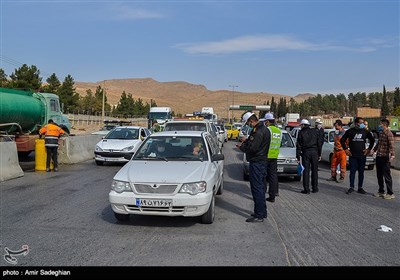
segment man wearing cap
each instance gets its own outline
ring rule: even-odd
[[[299,163],[300,161],[300,155],[302,159],[302,164],[304,168],[303,173],[303,186],[304,190],[300,193],[306,194],[310,194],[310,170],[311,172],[311,178],[312,192],[315,193],[319,192],[318,185],[318,161],[320,160],[322,148],[322,140],[317,129],[310,128],[310,122],[306,119],[301,120],[301,129],[299,132],[297,141],[296,146],[296,157]]]
[[[263,222],[267,215],[267,210],[265,196],[265,184],[267,165],[267,156],[270,140],[270,134],[264,123],[259,121],[255,114],[251,112],[248,112],[243,115],[242,120],[251,127],[253,128],[248,138],[243,137],[240,139],[242,143],[236,145],[241,151],[246,153],[246,157],[249,162],[249,178],[251,191],[254,203],[254,212],[253,217],[247,219],[246,222]]]
[[[321,119],[317,118],[319,119],[316,119],[315,124],[315,129],[317,129],[319,133],[319,135],[321,138],[322,144],[324,141],[324,128],[322,127],[322,123]]]
[[[264,123],[267,127],[270,133],[270,141],[269,148],[267,156],[267,180],[269,187],[268,192],[269,196],[266,200],[270,202],[274,202],[275,198],[278,194],[278,189],[279,187],[278,182],[277,161],[279,154],[281,144],[282,134],[281,130],[275,125],[275,119],[272,113],[266,113],[264,119]]]

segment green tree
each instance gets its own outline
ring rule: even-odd
[[[8,81],[7,76],[2,68],[0,68],[0,87],[7,87],[8,85]]]
[[[60,102],[62,103],[64,107],[63,108],[64,112],[72,112],[75,110],[79,109],[79,94],[75,92],[74,84],[74,80],[72,76],[68,75],[64,80],[62,84],[58,89],[57,94],[58,94],[60,98]]]
[[[96,110],[95,103],[96,105],[96,99],[93,95],[93,93],[91,89],[88,89],[86,92],[86,96],[82,97],[80,100],[80,109],[83,110],[88,111],[91,113],[89,114],[94,114],[97,112],[101,112],[101,108]]]
[[[395,90],[393,98],[393,107],[396,111],[396,108],[400,106],[400,91],[399,87],[396,87]]]
[[[270,112],[272,112],[276,114],[277,112],[277,104],[274,99],[274,97],[273,95],[271,99]]]
[[[43,90],[44,92],[53,93],[57,93],[58,90],[61,85],[61,83],[55,73],[54,72],[51,76],[46,79],[47,85],[43,86]]]
[[[389,107],[387,101],[387,95],[386,90],[384,84],[383,86],[383,93],[382,98],[381,115],[384,116],[388,116],[390,114]]]
[[[41,82],[42,78],[40,76],[40,72],[37,68],[37,67],[33,65],[30,68],[28,65],[24,64],[19,68],[15,70],[10,76],[11,79],[8,86],[12,88],[25,89],[38,91],[41,86]]]

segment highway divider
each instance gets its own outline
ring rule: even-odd
[[[59,163],[64,164],[73,164],[89,160],[94,158],[94,152],[95,146],[101,139],[103,135],[78,135],[62,138],[59,144],[59,155],[58,159]]]
[[[19,164],[16,143],[12,141],[8,142],[0,142],[0,181],[3,181],[19,177],[24,176],[23,170]]]

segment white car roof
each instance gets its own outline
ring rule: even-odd
[[[136,129],[145,128],[141,126],[118,126],[113,129],[119,128],[119,129],[123,128],[130,129]]]
[[[204,131],[163,131],[161,132],[157,132],[156,134],[152,134],[151,137],[166,136],[192,136],[201,137],[203,133],[208,133]]]

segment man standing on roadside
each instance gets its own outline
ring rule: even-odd
[[[331,177],[326,181],[334,181],[336,182],[343,183],[345,178],[346,172],[347,159],[346,154],[341,145],[340,140],[343,136],[345,132],[344,128],[343,130],[343,125],[341,120],[336,120],[334,124],[335,129],[335,133],[333,139],[334,139],[334,143],[333,154],[331,160]],[[338,182],[337,180],[337,168],[339,164],[340,166],[340,177]]]
[[[246,153],[246,157],[249,162],[249,176],[251,192],[253,197],[254,205],[254,212],[253,217],[247,219],[246,222],[263,222],[267,215],[267,209],[265,197],[265,184],[267,165],[267,155],[269,147],[270,139],[269,131],[263,123],[259,121],[255,114],[251,112],[247,112],[242,117],[243,121],[251,127],[253,128],[248,138],[243,137],[239,140],[243,143],[235,145],[242,151]]]
[[[311,178],[312,192],[315,193],[319,192],[318,185],[318,163],[321,157],[322,147],[322,139],[317,129],[313,128],[310,128],[310,122],[306,119],[301,120],[301,129],[299,132],[297,141],[296,146],[296,157],[299,163],[300,161],[300,155],[302,159],[302,164],[304,168],[303,173],[303,186],[304,190],[300,193],[306,194],[310,194],[310,170],[311,172]]]
[[[364,173],[365,165],[366,161],[366,157],[371,151],[374,145],[375,140],[371,133],[365,130],[364,119],[361,117],[356,117],[354,121],[354,127],[348,129],[340,140],[341,145],[347,156],[349,156],[350,176],[350,187],[346,193],[346,194],[350,194],[354,192],[355,178],[355,174],[358,170],[358,193],[365,194],[367,192],[363,189]],[[366,150],[366,140],[369,139],[369,146]],[[346,140],[349,141],[347,146]]]
[[[392,183],[392,179],[390,169],[391,161],[395,158],[394,139],[393,133],[389,130],[389,121],[386,119],[382,119],[378,128],[379,135],[378,144],[374,147],[373,151],[376,152],[376,169],[377,177],[379,188],[378,193],[375,194],[376,197],[381,197],[385,199],[394,199],[395,197],[393,192]],[[384,184],[384,180],[385,180],[387,191],[385,195]]]
[[[58,140],[61,135],[66,133],[63,129],[56,125],[52,119],[48,119],[48,124],[39,130],[39,136],[44,135],[45,137],[45,145],[47,154],[46,165],[46,172],[50,172],[50,164],[52,158],[54,165],[54,172],[58,172]]]
[[[281,130],[275,125],[275,119],[272,113],[266,113],[264,118],[264,122],[267,127],[269,131],[270,137],[270,142],[267,157],[267,181],[269,186],[268,191],[269,196],[265,201],[274,202],[275,198],[278,194],[279,190],[278,176],[277,167],[277,160],[279,155],[280,149],[281,144],[282,134]]]

